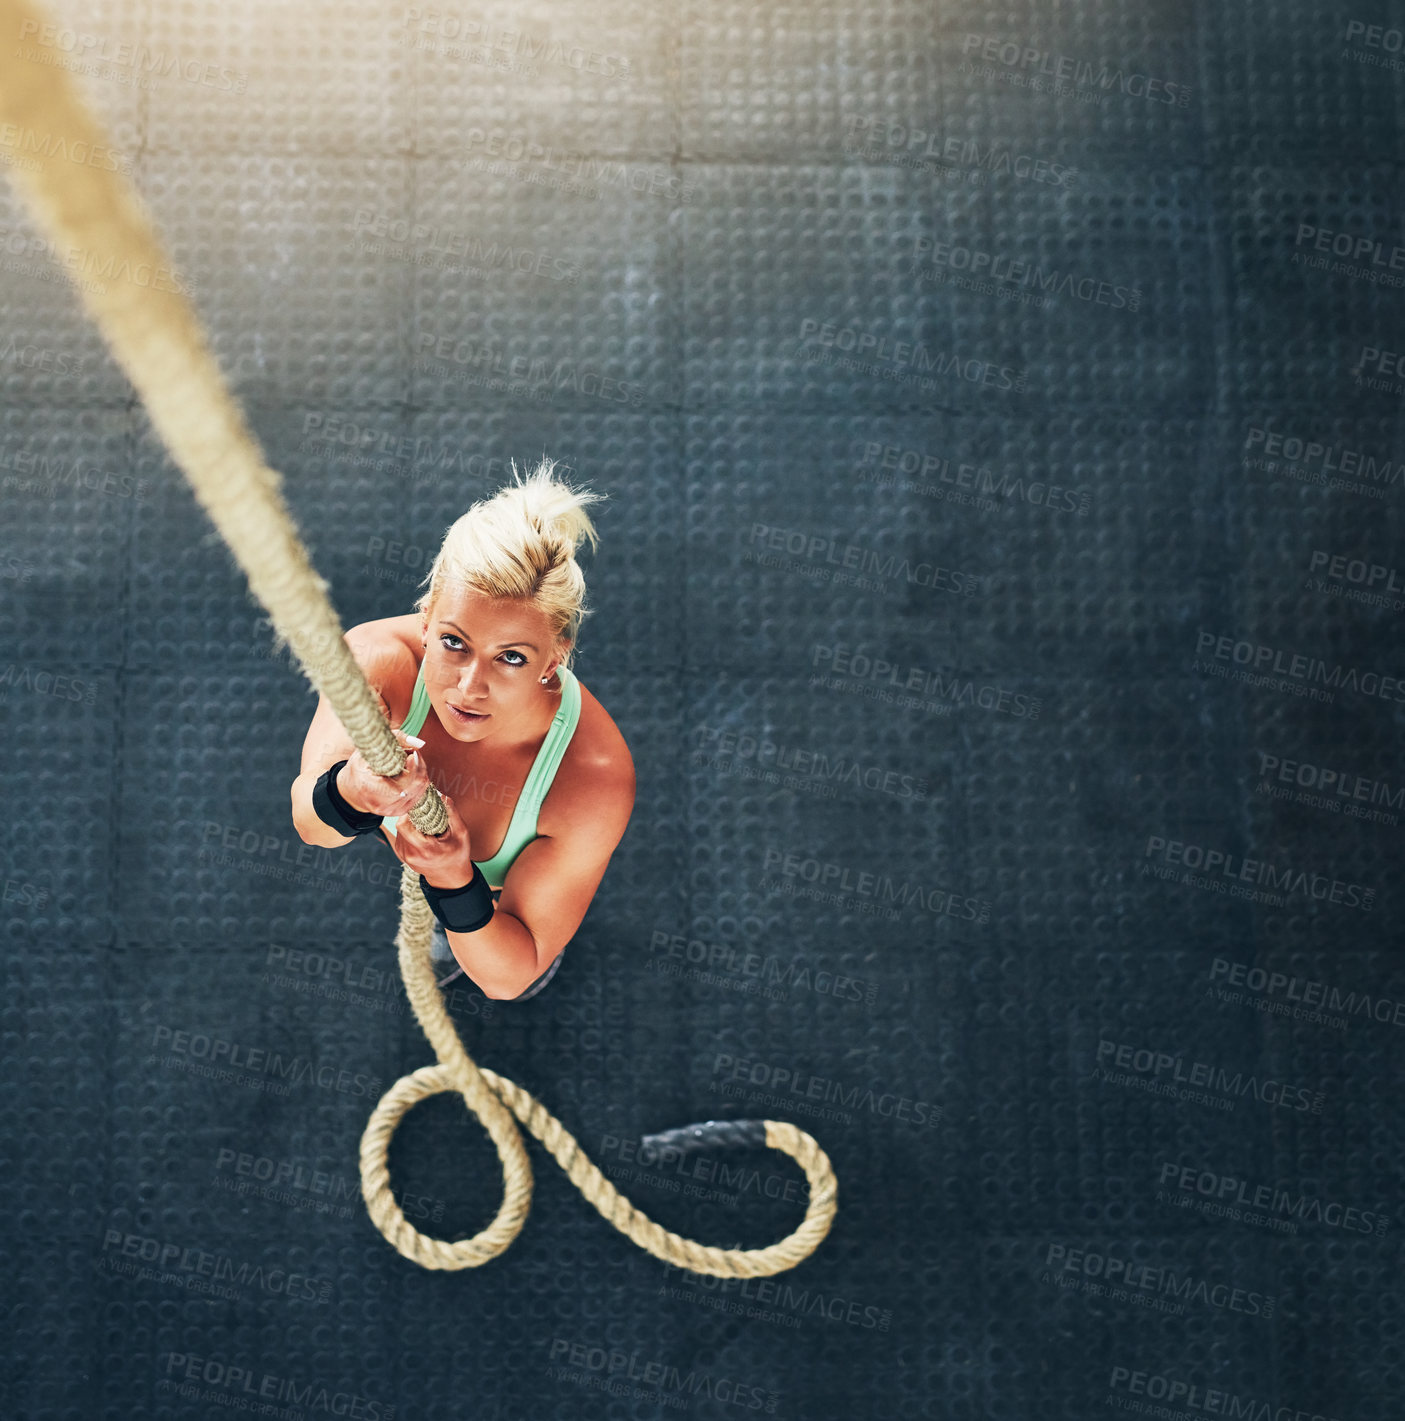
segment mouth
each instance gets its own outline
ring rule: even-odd
[[[448,709],[460,723],[469,724],[477,724],[490,717],[486,714],[463,710],[446,702]]]

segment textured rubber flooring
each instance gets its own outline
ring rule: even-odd
[[[1402,932],[1405,421],[1405,4],[1392,0],[1238,6],[729,0],[660,4],[105,3],[91,0],[16,42],[75,69],[155,215],[347,624],[406,611],[446,524],[544,451],[606,495],[577,672],[622,728],[638,769],[637,809],[588,916],[549,989],[517,1006],[454,983],[449,1005],[472,1055],[536,1093],[628,1195],[668,1227],[711,1243],[762,1246],[799,1221],[804,1177],[768,1151],[650,1163],[640,1136],[707,1117],[792,1119],[820,1139],[840,1179],[834,1232],[799,1270],[744,1287],[665,1268],[603,1223],[534,1143],[536,1201],[520,1240],[483,1269],[432,1275],[401,1260],[370,1225],[359,1197],[356,1147],[374,1099],[430,1056],[397,983],[391,857],[375,845],[307,850],[287,812],[311,700],[7,185],[0,188],[0,675],[9,807],[3,837],[4,1417],[170,1421],[238,1414],[436,1421],[766,1415],[810,1420],[1079,1421],[1105,1414],[1394,1421],[1400,1414]],[[481,1127],[441,1096],[406,1120],[391,1159],[407,1216],[446,1238],[477,1231],[498,1206],[498,1163]],[[0,161],[23,162],[23,138],[0,134]]]

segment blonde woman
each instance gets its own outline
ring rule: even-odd
[[[570,663],[586,609],[584,577],[574,555],[582,540],[598,541],[584,507],[601,496],[560,483],[549,460],[533,472],[474,505],[447,532],[414,613],[358,625],[345,637],[409,754],[404,772],[392,779],[372,772],[323,698],[312,720],[291,794],[294,823],[304,842],[336,848],[365,833],[381,835],[402,861],[417,871],[448,948],[464,973],[490,998],[521,1001],[547,985],[590,904],[632,813],[636,782],[631,754],[611,717],[574,675]],[[406,815],[431,780],[444,798],[450,829],[433,839],[419,832]]]

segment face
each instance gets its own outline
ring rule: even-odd
[[[462,587],[445,587],[436,598],[422,624],[425,644],[424,681],[433,707],[446,731],[457,740],[473,743],[529,726],[539,717],[550,687],[541,685],[541,677],[555,678],[555,671],[569,643],[555,641],[545,615],[528,603],[511,599],[494,599]]]

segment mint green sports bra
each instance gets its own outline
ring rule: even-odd
[[[502,846],[491,860],[475,862],[493,888],[501,888],[511,865],[526,846],[538,837],[537,826],[540,809],[575,731],[580,714],[580,691],[577,679],[564,665],[558,665],[557,674],[561,687],[561,704],[546,734],[517,801]],[[401,728],[408,735],[418,735],[431,710],[431,704],[423,679],[422,663],[409,710]],[[382,826],[392,834],[396,833],[397,817],[386,816]]]

